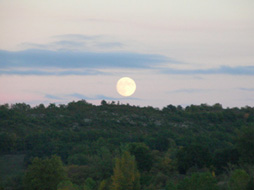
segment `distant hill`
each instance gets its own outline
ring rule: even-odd
[[[2,155],[0,162],[5,163],[6,155],[23,155],[18,158],[20,163],[20,158],[25,159],[18,168],[29,165],[32,158],[36,157],[45,158],[56,154],[60,157],[66,166],[77,165],[91,168],[95,167],[93,159],[100,161],[103,148],[110,153],[109,158],[111,164],[105,169],[106,173],[97,168],[97,175],[94,170],[86,177],[91,177],[95,180],[99,181],[109,177],[112,173],[113,157],[119,155],[119,150],[128,149],[129,144],[140,143],[147,147],[152,155],[154,164],[150,167],[158,167],[159,160],[163,159],[167,154],[174,164],[175,171],[180,172],[187,172],[188,168],[181,170],[176,164],[180,162],[177,156],[182,148],[192,145],[195,148],[197,144],[209,152],[209,163],[204,164],[199,168],[208,167],[213,167],[216,172],[220,173],[224,171],[223,167],[228,163],[238,164],[241,159],[241,152],[238,148],[238,139],[246,128],[253,130],[254,122],[254,108],[248,106],[241,108],[224,108],[219,103],[211,106],[206,104],[188,106],[185,108],[178,106],[169,105],[161,109],[150,107],[142,107],[126,105],[118,103],[102,101],[100,106],[96,106],[86,102],[84,99],[76,102],[71,102],[66,105],[59,105],[51,104],[46,107],[42,104],[34,107],[33,108],[26,104],[22,103],[11,105],[0,105],[0,155]],[[223,155],[226,151],[230,151],[229,155]],[[234,158],[229,158],[231,154],[235,154]],[[221,153],[221,160],[216,160]],[[84,183],[80,180],[78,184]],[[149,186],[144,183],[143,186]],[[1,174],[4,179],[6,178]]]

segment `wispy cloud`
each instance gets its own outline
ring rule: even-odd
[[[239,90],[252,92],[253,91],[254,93],[254,88],[238,88]]]
[[[84,41],[89,40],[96,40],[105,38],[105,36],[101,35],[91,35],[75,34],[65,34],[63,35],[57,35],[51,37],[55,39],[67,40],[65,39],[70,40],[80,40],[78,41],[82,40],[80,41],[86,40]]]
[[[56,71],[46,70],[22,70],[22,69],[20,70],[16,69],[18,70],[13,69],[7,70],[1,70],[0,68],[0,75],[29,75],[46,76],[59,76],[76,75],[109,75],[111,74],[107,72],[103,72],[96,70],[70,70],[60,71],[54,70]]]
[[[81,51],[88,50],[94,50],[98,51],[103,50],[101,51],[110,50],[108,51],[113,50],[117,49],[117,50],[121,49],[126,46],[126,45],[121,42],[117,41],[106,36],[100,35],[91,35],[71,34],[67,34],[63,35],[51,36],[51,42],[44,44],[29,43],[27,42],[19,44],[21,48],[29,49],[33,49],[35,48],[39,49],[52,50],[77,50]]]
[[[48,94],[47,95],[46,93],[45,98],[57,100],[62,100],[62,98],[54,95]]]
[[[69,97],[74,98],[88,100],[105,100],[114,101],[130,99],[133,100],[140,100],[137,98],[129,97],[121,98],[111,97],[100,94],[92,96],[87,96],[83,94],[77,93],[71,93],[73,94],[56,95],[46,94],[45,97],[49,99],[57,100],[61,100],[71,98]]]
[[[111,97],[100,94],[92,96],[86,96],[82,94],[78,93],[75,93],[67,95],[68,96],[80,99],[91,100],[108,100],[112,101],[123,100],[129,99],[130,100],[139,100],[141,99],[130,97],[119,98],[115,97]]]
[[[73,75],[103,74],[96,70],[99,69],[120,68],[139,69],[146,69],[154,67],[154,65],[158,64],[162,64],[170,61],[173,62],[175,61],[164,56],[156,54],[143,54],[128,52],[100,52],[60,51],[55,51],[35,49],[31,49],[29,50],[19,51],[13,52],[0,50],[0,74],[18,74],[29,75],[33,74],[38,75],[68,75],[75,74]],[[59,69],[64,69],[67,71],[59,71]]]
[[[204,75],[224,74],[231,75],[254,75],[254,66],[237,66],[233,67],[227,66],[223,66],[215,68],[201,69],[180,69],[170,68],[170,64],[188,64],[165,56],[157,54],[143,54],[141,53],[118,51],[127,45],[113,40],[106,36],[98,35],[65,34],[64,35],[52,36],[53,42],[46,44],[23,43],[23,46],[27,49],[22,51],[8,51],[0,50],[0,75],[59,75],[99,75],[110,74],[103,71],[103,69],[149,69],[163,74],[178,75],[194,75],[197,77]]]
[[[170,74],[193,75],[204,75],[219,74],[238,75],[254,75],[254,66],[238,66],[234,67],[226,66],[222,66],[218,68],[200,69],[178,69],[168,68],[160,71],[160,73],[166,74]]]
[[[76,93],[72,93],[74,94],[71,94],[68,96],[80,99],[91,100],[115,100],[118,98],[110,97],[103,95],[99,94],[101,95],[97,95],[90,97],[86,96],[82,94]]]
[[[67,96],[75,98],[82,99],[91,100],[91,98],[86,96],[82,94],[76,93],[71,93],[73,94],[68,94]]]
[[[157,54],[144,54],[132,52],[98,52],[76,51],[59,51],[36,49],[27,49],[29,50],[17,51],[8,51],[0,50],[0,75],[53,75],[104,75],[110,73],[104,72],[104,69],[149,69],[163,74],[178,75],[214,75],[218,74],[237,75],[241,75],[254,76],[254,66],[238,66],[234,67],[226,66],[222,66],[217,68],[199,69],[179,69],[169,68],[169,64],[181,64],[182,62]],[[61,43],[68,45],[69,41],[62,41]]]
[[[84,42],[80,42],[67,40],[59,40],[61,41],[57,41],[50,44],[62,47],[83,47],[85,45]]]
[[[98,43],[97,46],[103,48],[117,48],[122,47],[125,45],[123,43],[117,42],[105,42],[103,43]]]

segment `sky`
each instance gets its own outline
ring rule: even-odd
[[[139,106],[150,106],[162,108],[170,104],[183,106],[205,104],[211,105],[219,103],[226,107],[235,107],[254,106],[254,0],[248,0],[151,0],[103,0],[0,0],[0,104],[26,103],[34,106],[42,103],[46,105],[50,103],[62,104],[83,99],[98,106],[102,100],[112,101]],[[116,92],[116,83],[122,77],[129,77],[135,80],[137,87],[136,91],[131,97],[123,97]]]

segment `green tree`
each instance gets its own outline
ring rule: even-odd
[[[177,190],[176,186],[172,181],[168,181],[166,185],[165,190]]]
[[[226,148],[219,150],[215,153],[215,155],[213,159],[213,165],[216,169],[216,172],[221,173],[225,170],[226,166],[230,163],[230,164],[237,165],[238,163],[239,157],[239,153],[237,149],[230,147],[231,148]]]
[[[110,181],[111,180],[102,180],[99,185],[98,190],[111,190],[109,189],[110,183],[109,185]]]
[[[1,133],[0,134],[0,148],[1,152],[0,153],[8,153],[15,149],[16,140],[16,136],[15,134]]]
[[[96,186],[96,182],[91,178],[90,177],[86,179],[85,182],[84,186],[84,190],[94,190]]]
[[[106,106],[107,104],[108,103],[104,100],[101,101],[101,106]]]
[[[152,156],[150,152],[149,147],[143,143],[131,143],[128,145],[128,149],[131,154],[135,156],[135,161],[136,159],[138,169],[141,171],[149,171],[151,168],[153,164],[153,161]]]
[[[250,177],[245,171],[241,169],[238,169],[234,171],[233,172],[230,178],[229,183],[231,190],[243,190],[247,189],[247,186],[249,182],[250,178]]]
[[[72,185],[74,184],[70,181],[63,181],[59,183],[57,187],[57,190],[78,190],[78,187],[76,185]]]
[[[46,190],[44,189],[51,190],[55,190],[57,189],[57,185],[62,181],[66,179],[66,173],[64,169],[63,164],[59,156],[51,156],[53,157],[44,159],[37,158],[33,159],[32,163],[29,166],[26,172],[24,179],[24,186],[26,190]]]
[[[217,190],[218,188],[216,184],[216,180],[215,179],[212,175],[211,173],[207,172],[205,173],[193,173],[191,177],[187,177],[182,181],[178,184],[177,190]]]
[[[117,158],[114,170],[114,173],[112,177],[112,185],[111,189],[114,190],[140,190],[140,175],[138,171],[136,166],[135,157],[130,155],[130,153],[126,151],[122,154],[121,158]]]
[[[72,182],[78,185],[82,185],[84,184],[86,179],[90,176],[92,172],[94,172],[91,167],[87,166],[80,166],[74,165],[70,165],[66,167],[67,171],[68,177]]]
[[[250,177],[249,183],[247,185],[246,190],[253,190],[254,188],[254,177],[252,177],[254,176]]]
[[[177,161],[178,169],[180,173],[185,174],[189,168],[193,167],[202,168],[210,165],[212,158],[207,148],[201,145],[195,144],[194,145],[190,145],[183,148],[179,150],[176,156],[177,157]]]
[[[240,152],[240,160],[243,164],[244,163],[254,164],[254,131],[254,127],[253,125],[248,127],[243,128],[241,134],[239,134],[237,144],[238,151]]]
[[[69,156],[67,160],[68,160],[68,164],[70,165],[74,164],[72,165],[86,165],[88,161],[87,155],[82,153],[77,153],[79,154],[74,154]]]

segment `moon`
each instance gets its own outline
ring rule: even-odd
[[[119,79],[116,86],[117,91],[120,95],[125,96],[130,96],[135,92],[136,88],[136,84],[134,80],[128,77],[124,77],[120,79]]]

